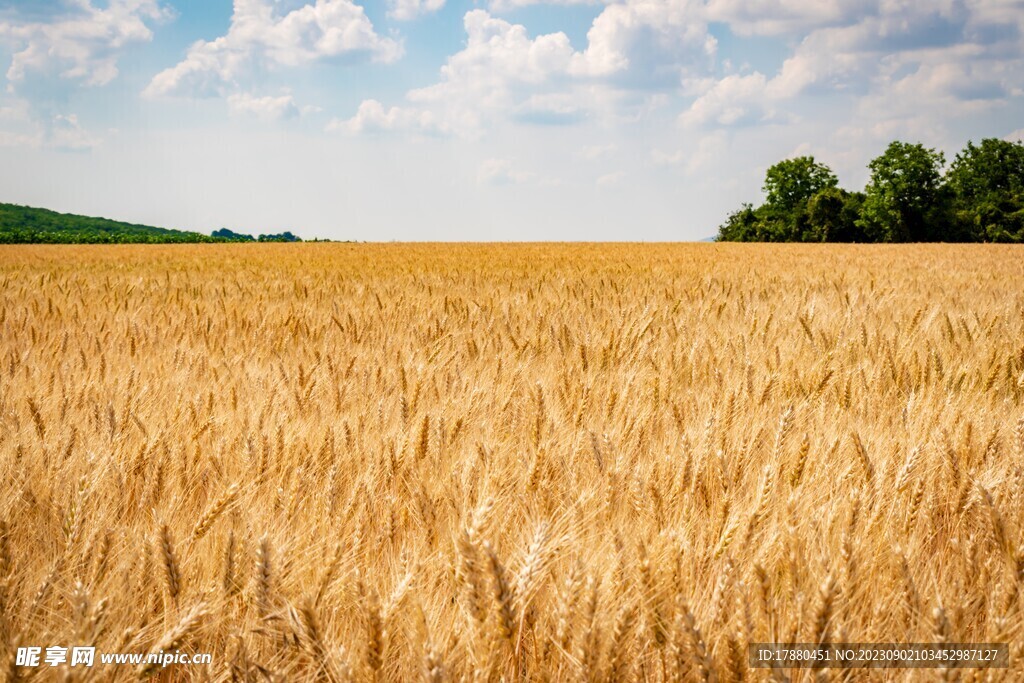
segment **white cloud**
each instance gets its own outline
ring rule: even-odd
[[[1024,128],[1022,128],[1010,133],[1003,138],[1004,140],[1012,142],[1024,142]]]
[[[652,82],[661,82],[677,84],[685,71],[715,54],[717,43],[707,30],[706,12],[700,0],[627,0],[623,3],[608,5],[594,21],[587,35],[588,44],[584,52],[575,59],[574,71],[580,75],[605,76],[628,73],[634,85]]]
[[[273,5],[265,0],[235,0],[233,17],[227,34],[212,41],[199,41],[192,46],[182,62],[157,74],[145,90],[146,96],[200,96],[221,95],[249,76],[254,68],[294,67],[332,58],[392,62],[402,55],[402,46],[392,39],[379,36],[362,8],[350,0],[318,0],[313,4],[306,4],[283,15],[276,14]]]
[[[389,9],[388,16],[394,19],[406,21],[416,19],[423,15],[435,12],[443,8],[445,4],[445,0],[388,0]]]
[[[511,160],[499,158],[485,160],[481,165],[478,174],[478,183],[482,185],[491,185],[495,186],[526,183],[536,178],[535,174],[515,169]]]
[[[298,107],[291,95],[287,94],[276,96],[257,96],[247,93],[237,93],[230,95],[227,99],[230,112],[235,115],[247,115],[254,116],[262,120],[273,121],[295,118],[305,113],[316,109]]]
[[[355,116],[349,119],[333,119],[326,127],[327,132],[339,131],[353,134],[368,133],[380,133],[404,131],[420,132],[430,134],[444,134],[448,132],[436,119],[431,112],[393,106],[386,109],[378,100],[366,100],[361,103]]]
[[[920,5],[881,1],[875,12],[870,12],[858,21],[849,25],[815,30],[806,35],[784,64],[774,83],[780,95],[790,96],[817,89],[829,91],[864,91],[873,86],[897,81],[918,68],[932,69],[941,66],[940,71],[932,73],[932,86],[948,85],[950,93],[963,86],[950,69],[972,69],[972,63],[984,63],[990,57],[996,57],[994,65],[1019,62],[1021,55],[1020,29],[1007,25],[995,27],[990,19],[992,12],[969,4],[946,2]],[[967,79],[983,78],[988,64]],[[1015,2],[1022,10],[1024,3]]]
[[[488,5],[489,9],[494,12],[502,13],[525,7],[541,4],[554,5],[591,5],[609,2],[611,0],[491,0]]]
[[[31,113],[23,111],[18,107],[0,109],[0,120],[14,124],[18,131],[0,131],[0,147],[19,147],[40,148],[74,152],[88,151],[100,145],[102,141],[99,136],[83,128],[75,114],[57,115],[43,122],[39,122]]]
[[[770,17],[801,27],[823,25],[809,30],[775,75],[731,73],[710,83],[702,81],[692,88],[698,97],[680,117],[683,124],[733,126],[785,119],[785,105],[800,98],[847,96],[851,111],[857,111],[865,122],[964,117],[1005,104],[1009,97],[1024,94],[1024,46],[1021,42],[1024,11],[1012,20],[1001,5],[983,0],[956,2],[949,0],[923,5],[884,0],[860,9],[857,20],[845,0],[810,4],[795,0],[765,0],[751,4],[722,0],[711,0],[709,15],[724,17],[728,8],[740,28],[755,32],[772,32],[777,29],[757,23]],[[1024,4],[1016,0],[1012,3],[1024,10]]]
[[[859,103],[861,107],[885,105],[884,110],[892,114],[917,115],[924,110],[941,108],[944,117],[972,115],[1001,105],[1022,80],[1019,69],[1024,68],[1024,61],[1018,60],[1015,66],[983,59],[974,60],[968,55],[958,58],[955,53],[970,50],[969,46],[959,46],[939,51],[934,54],[923,54],[898,66],[893,66],[896,75],[886,73],[879,80],[878,87]],[[904,70],[908,72],[905,76],[897,75]]]
[[[93,86],[106,85],[118,75],[117,61],[123,48],[132,43],[151,41],[153,35],[149,24],[169,17],[171,13],[156,0],[111,0],[105,8],[94,7],[90,0],[72,0],[71,11],[50,17],[48,21],[17,21],[17,14],[6,20],[0,20],[0,41],[13,46],[12,60],[6,74],[12,91],[31,77],[52,76]]]
[[[586,49],[575,51],[566,33],[558,32],[531,37],[524,25],[512,23],[479,9],[466,12],[463,21],[467,36],[465,48],[449,57],[436,84],[408,91],[406,98],[411,106],[399,108],[396,112],[430,112],[441,128],[474,137],[492,120],[509,119],[532,124],[566,124],[579,122],[597,114],[611,117],[627,102],[634,107],[638,97],[632,93],[656,90],[668,83],[678,87],[681,77],[711,56],[716,41],[709,35],[697,0],[627,0],[605,8],[590,26]],[[664,99],[639,97],[644,106]]]
[[[568,92],[561,93],[550,93],[530,95],[525,101],[515,107],[512,117],[516,120],[529,123],[548,124],[552,125],[575,123],[586,117],[587,111],[576,94]]]
[[[723,126],[731,126],[763,122],[775,119],[777,115],[772,107],[772,100],[777,97],[771,83],[762,73],[756,72],[747,75],[731,74],[714,83],[692,103],[690,107],[680,117],[680,122],[686,125],[701,125],[711,123]]]
[[[568,73],[572,61],[576,56],[566,34],[561,32],[543,35],[531,40],[525,27],[493,17],[483,10],[472,10],[464,16],[464,25],[467,35],[467,45],[463,50],[449,58],[441,73],[448,83],[466,83],[473,80],[484,80],[481,89],[515,80],[525,83],[540,84],[555,75]]]
[[[676,82],[687,69],[701,66],[715,53],[717,42],[707,29],[706,13],[701,0],[624,0],[608,4],[594,20],[587,34],[587,45],[581,52],[574,51],[564,33],[542,35],[532,41],[528,38],[525,27],[493,17],[485,10],[474,10],[466,14],[464,21],[469,39],[467,49],[452,58],[449,63],[478,61],[487,55],[505,66],[527,66],[530,70],[526,80],[535,80],[539,73],[557,72],[579,77],[630,76],[633,85],[644,85],[656,80]],[[580,0],[499,0],[490,5],[497,10],[536,4],[600,4]]]
[[[738,35],[777,35],[801,33],[814,28],[851,22],[856,13],[871,9],[864,0],[709,0],[707,5],[708,15],[711,20],[727,23],[731,31]]]
[[[442,68],[440,82],[434,85],[410,91],[406,98],[421,112],[431,112],[449,128],[465,135],[473,135],[490,116],[533,110],[539,114],[538,108],[555,101],[538,97],[568,83],[570,66],[575,54],[565,33],[546,34],[531,40],[524,27],[493,17],[483,10],[472,10],[465,15],[464,24],[467,34],[467,44],[463,50],[450,57]],[[576,106],[564,97],[558,103],[563,111]]]
[[[100,138],[82,128],[75,114],[59,115],[55,117],[45,141],[46,145],[57,149],[71,151],[85,151],[97,147],[101,142]]]

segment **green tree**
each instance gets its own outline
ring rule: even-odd
[[[947,174],[947,181],[952,193],[958,224],[973,234],[974,238],[986,241],[1024,241],[1022,222],[1024,218],[1024,143],[988,138],[976,146],[971,142],[956,156]]]
[[[739,210],[734,211],[720,227],[716,241],[756,241],[758,218],[750,203],[744,203]]]
[[[256,240],[260,242],[300,242],[303,240],[289,231],[284,231],[286,232],[275,234],[260,234]]]
[[[819,192],[836,186],[837,178],[828,167],[818,163],[811,156],[802,156],[777,162],[767,170],[763,187],[766,199],[765,203],[757,209],[759,220],[759,239],[766,241],[819,241],[808,223],[807,209],[809,200]]]
[[[943,183],[942,174],[944,159],[943,152],[917,145],[894,140],[883,153],[870,162],[871,178],[866,190],[864,204],[858,224],[872,241],[888,242],[932,241],[950,240],[951,230],[950,195]]]
[[[238,233],[226,228],[223,228],[212,231],[211,237],[216,239],[228,241],[255,241],[255,238],[251,235],[243,233]]]
[[[732,213],[719,229],[718,241],[761,241],[770,242],[821,241],[825,239],[822,226],[814,226],[808,213],[809,201],[821,192],[835,189],[837,178],[827,166],[818,163],[809,155],[777,162],[767,170],[762,189],[766,197],[765,203],[755,209],[749,204],[744,204],[739,210]],[[844,200],[840,199],[838,212],[842,212],[842,205]]]
[[[766,197],[766,206],[769,210],[791,216],[801,211],[812,197],[823,189],[837,187],[837,178],[827,166],[816,162],[812,156],[801,156],[779,162],[768,168],[762,190]]]
[[[803,241],[824,242],[866,242],[866,237],[857,224],[864,198],[863,193],[851,192],[835,187],[828,187],[815,194],[807,203],[806,227],[803,236]]]

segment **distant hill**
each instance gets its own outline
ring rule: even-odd
[[[107,219],[60,213],[45,209],[0,203],[0,243],[170,243],[226,241],[203,234],[129,223]]]
[[[123,222],[109,219],[59,213],[51,210],[4,203],[0,203],[0,243],[100,244],[105,243],[183,243],[256,241],[252,236],[223,229],[214,231],[212,235]],[[302,241],[289,231],[280,234],[259,236],[259,241]]]
[[[227,241],[256,241],[251,235],[243,233],[237,233],[227,228],[221,228],[212,232],[211,235],[215,239]]]

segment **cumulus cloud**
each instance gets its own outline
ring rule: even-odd
[[[488,5],[489,9],[493,12],[502,13],[525,7],[542,4],[565,5],[591,5],[605,3],[610,0],[491,0]]]
[[[587,114],[586,110],[580,103],[577,97],[570,93],[533,94],[516,107],[512,115],[513,119],[523,122],[548,125],[559,125],[575,123],[585,118]]]
[[[964,100],[998,97],[1001,91],[1008,92],[1022,83],[1018,67],[1024,52],[1021,35],[1024,24],[1024,3],[1014,0],[1003,4],[977,0],[973,2],[941,2],[922,5],[881,1],[856,21],[842,26],[822,28],[808,33],[783,65],[773,84],[781,96],[792,96],[804,93],[846,91],[863,92],[903,82],[923,86],[928,95],[945,95]],[[1019,10],[1012,20],[1003,10],[1010,5],[1016,5]]]
[[[555,47],[566,71],[575,77],[621,77],[620,83],[632,86],[649,86],[656,82],[675,83],[687,69],[703,66],[716,51],[717,41],[708,31],[706,10],[702,0],[622,0],[618,3],[598,0],[497,0],[489,5],[495,12],[535,4],[607,4],[594,20],[587,34],[587,44],[581,52],[574,52],[566,36],[561,33],[538,37],[549,48]],[[487,26],[495,33],[511,33],[522,44],[525,38],[525,28],[494,18],[485,11],[477,10],[466,15],[466,27],[472,38],[472,29]]]
[[[44,140],[46,145],[56,149],[68,151],[85,151],[97,147],[101,142],[99,137],[84,129],[80,124],[77,116],[73,114],[67,115],[56,115]]]
[[[587,35],[588,43],[586,49],[575,59],[574,70],[578,74],[597,76],[628,75],[631,84],[667,83],[676,84],[687,69],[704,61],[716,53],[717,41],[708,33],[705,8],[699,0],[628,0],[620,4],[609,5],[595,19]]]
[[[434,134],[447,134],[448,132],[431,112],[394,106],[386,109],[378,100],[365,100],[360,105],[356,114],[348,119],[335,118],[327,126],[327,132],[341,131],[353,134],[370,133],[384,133],[406,131]]]
[[[483,89],[513,80],[525,83],[539,84],[556,75],[567,74],[576,55],[566,34],[561,32],[530,38],[525,27],[492,16],[484,10],[472,10],[465,15],[463,23],[467,34],[467,46],[450,58],[442,69],[443,80],[449,84],[483,80]],[[427,93],[432,89],[423,89],[420,93]],[[443,89],[445,84],[434,88]]]
[[[849,96],[857,109],[874,114],[876,119],[920,118],[922,110],[930,110],[944,117],[969,114],[994,106],[1021,91],[1024,84],[1024,48],[1021,41],[1024,11],[1011,19],[1004,6],[1014,4],[1024,10],[1024,3],[998,3],[981,0],[924,4],[901,3],[884,0],[859,8],[857,17],[844,1],[805,3],[795,0],[768,0],[752,3],[735,3],[730,0],[711,0],[709,16],[731,16],[738,26],[753,32],[782,31],[781,25],[761,25],[771,15],[793,27],[809,27],[776,75],[768,77],[761,73],[729,74],[696,88],[697,97],[679,119],[685,124],[731,126],[779,119],[786,103],[821,94]],[[780,10],[774,16],[768,9]]]
[[[64,10],[52,14],[36,13],[29,19],[19,19],[20,13],[11,14],[5,19],[0,18],[0,41],[13,47],[13,55],[6,73],[10,90],[16,90],[30,78],[53,77],[92,86],[106,85],[118,75],[117,63],[123,49],[130,44],[150,41],[153,35],[150,25],[170,16],[170,11],[155,0],[111,0],[105,8],[95,7],[90,0],[72,0]]]
[[[711,124],[729,127],[794,120],[796,117],[783,115],[775,106],[783,97],[777,79],[768,79],[760,71],[747,74],[731,74],[708,84],[688,108],[678,117],[682,124],[688,126]]]
[[[707,6],[709,19],[728,24],[731,31],[739,35],[780,35],[800,33],[823,26],[832,26],[851,22],[868,5],[862,0],[709,0]]]
[[[70,152],[83,152],[88,151],[100,145],[102,141],[99,136],[83,127],[76,114],[57,115],[42,121],[27,111],[22,111],[20,107],[0,107],[0,120],[7,125],[14,123],[16,130],[0,130],[0,147],[19,147],[42,148]]]
[[[267,121],[276,121],[296,118],[304,114],[319,110],[315,107],[299,107],[289,93],[277,96],[258,96],[248,93],[234,93],[227,98],[229,109],[233,115],[248,115]]]
[[[388,0],[388,16],[394,19],[405,21],[416,19],[423,15],[435,12],[443,8],[445,4],[445,0]]]
[[[231,24],[226,34],[212,41],[199,41],[190,48],[184,60],[156,75],[144,92],[145,96],[203,96],[222,95],[257,68],[293,67],[330,59],[393,62],[402,55],[402,46],[394,40],[378,35],[362,7],[349,0],[318,0],[283,14],[276,13],[274,5],[266,0],[235,0]]]
[[[524,25],[512,23],[479,8],[466,13],[463,22],[467,37],[465,48],[446,59],[438,83],[409,91],[406,96],[409,105],[393,111],[398,119],[430,112],[441,128],[469,135],[477,134],[491,120],[504,118],[531,124],[572,124],[586,119],[596,112],[611,112],[624,98],[621,93],[647,89],[653,91],[667,83],[678,85],[683,76],[715,51],[715,41],[707,31],[698,0],[629,0],[605,7],[590,27],[585,48],[577,51],[563,31],[531,37]]]
[[[1010,68],[1004,63],[992,63],[986,60],[973,61],[969,59],[957,60],[951,59],[949,54],[929,56],[922,56],[905,76],[892,76],[884,80],[885,89],[870,96],[891,98],[890,111],[918,112],[922,103],[945,106],[945,114],[967,114],[989,108],[1003,102],[1022,81],[1018,71],[1024,64],[1018,62],[1017,68]]]
[[[441,80],[434,85],[409,91],[406,98],[419,112],[431,112],[450,129],[469,135],[478,130],[490,116],[512,113],[526,116],[574,112],[578,107],[571,96],[552,99],[551,95],[569,87],[571,65],[576,55],[567,36],[562,32],[530,38],[525,28],[494,17],[484,10],[472,10],[463,17],[468,40],[465,48],[449,58],[441,70]]]

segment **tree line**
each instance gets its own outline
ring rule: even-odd
[[[976,145],[970,141],[946,169],[944,153],[918,144],[896,141],[869,163],[870,179],[864,191],[848,191],[839,187],[837,178],[830,168],[807,155],[781,161],[767,169],[763,189],[766,201],[756,208],[748,203],[732,213],[720,227],[716,241],[833,242],[1024,242],[1024,143],[989,138]]]
[[[261,234],[257,237],[244,233],[238,233],[226,228],[222,228],[211,233],[213,237],[223,241],[242,242],[298,242],[303,240],[289,231],[276,234]]]

